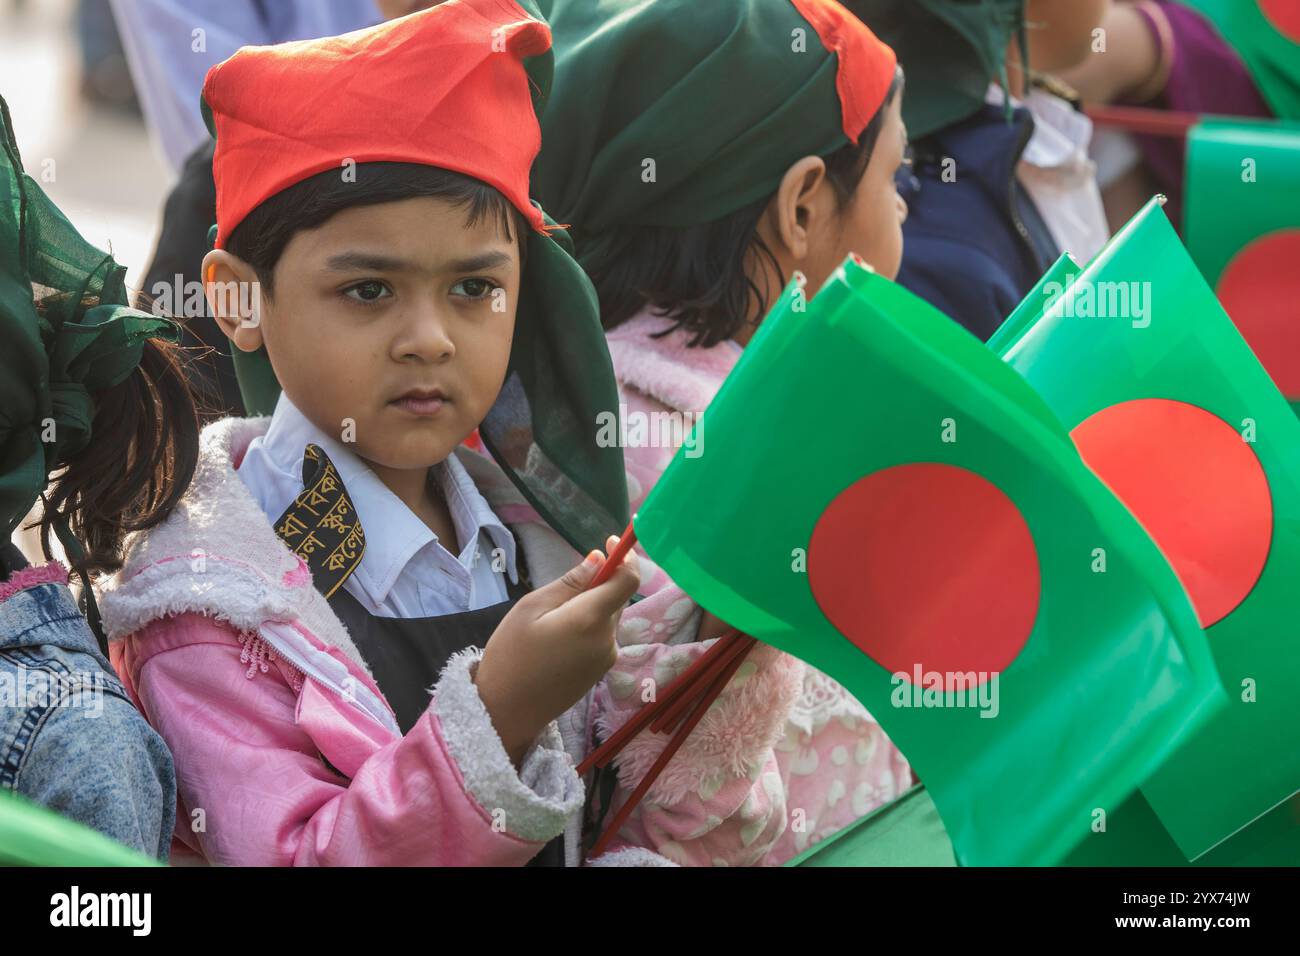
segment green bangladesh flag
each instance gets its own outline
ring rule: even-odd
[[[1293,798],[1193,863],[1186,861],[1139,791],[1129,798],[1116,814],[1109,815],[1105,830],[1095,830],[1061,862],[1065,866],[1162,866],[1166,867],[1295,866],[1300,862],[1300,796]],[[894,801],[875,810],[787,862],[786,866],[825,867],[950,867],[956,865],[951,843],[925,786],[918,784]]]
[[[1180,0],[1184,5],[1197,10],[1207,17],[1246,65],[1263,98],[1276,116],[1286,119],[1300,119],[1300,4],[1293,0]]]
[[[159,865],[157,861],[143,855],[99,833],[9,792],[0,794],[0,866],[146,866]]]
[[[793,282],[758,331],[696,428],[709,427],[707,453],[676,457],[641,508],[635,524],[646,552],[701,605],[738,628],[831,674],[859,698],[917,769],[962,865],[1052,864],[1064,857],[1108,808],[1116,806],[1223,703],[1207,645],[1183,589],[1149,537],[1081,460],[1058,422],[1022,378],[967,332],[912,294],[850,259],[810,302]]]
[[[1188,137],[1184,233],[1188,250],[1230,316],[1293,409],[1300,413],[1300,272],[1292,265],[1300,259],[1300,125],[1276,122],[1216,119],[1197,124]]]
[[[1151,201],[1072,281],[1047,289],[1040,316],[1000,349],[1008,365],[1022,374],[1069,431],[1084,460],[1145,527],[1179,577],[1207,634],[1229,704],[1173,755],[1141,788],[1155,813],[1188,859],[1195,859],[1300,791],[1300,657],[1295,648],[1300,608],[1300,423],[1217,301],[1171,227],[1157,199]]]
[[[1178,848],[1141,792],[1135,794],[1110,818],[1105,832],[1093,833],[1062,862],[1068,866],[1159,866],[1163,867],[1300,866],[1300,798],[1292,798],[1191,863]]]
[[[917,784],[895,800],[876,809],[829,837],[815,844],[785,864],[792,867],[952,867],[956,865],[953,849],[933,802],[923,784]]]
[[[1190,864],[1139,791],[1106,817],[1105,826],[1097,826],[1061,863],[1066,866],[1188,866],[1289,865],[1300,859],[1300,798],[1293,799],[1294,809],[1285,804]],[[986,344],[996,354],[1006,354],[1041,317],[1055,297],[1083,271],[1067,252],[1042,278]],[[797,865],[837,865],[851,857],[865,860],[864,865],[879,865],[872,820],[865,818],[857,823],[855,834],[843,833],[834,851],[818,857],[811,847]],[[895,844],[910,840],[917,845],[930,838],[924,811],[913,808],[909,813],[891,818],[891,839]]]

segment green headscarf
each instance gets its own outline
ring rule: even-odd
[[[6,102],[0,97],[0,418],[0,513],[8,537],[44,490],[49,476],[87,446],[95,413],[94,393],[120,384],[137,369],[146,339],[157,337],[177,342],[180,332],[174,322],[126,307],[125,270],[108,255],[86,242],[22,167]],[[58,537],[74,562],[83,551],[69,533],[65,519],[55,524]]]
[[[983,106],[990,80],[1001,77],[1005,86],[1004,60],[1008,43],[1023,31],[1025,0],[840,0],[882,39],[895,49],[908,81],[902,112],[910,136],[916,139],[970,116]]]
[[[713,221],[773,193],[795,156],[825,155],[847,145],[837,88],[837,57],[827,50],[793,3],[764,0],[541,0],[540,6],[552,29],[556,61],[555,81],[542,118],[542,151],[533,168],[533,194],[562,222],[571,224],[581,253],[585,238],[617,225],[685,226]],[[799,29],[805,39],[801,50],[795,40]]]
[[[533,172],[533,193],[562,222],[572,223],[580,254],[590,249],[589,240],[616,225],[688,226],[713,221],[773,193],[795,157],[828,154],[848,144],[842,129],[836,82],[837,57],[822,47],[793,3],[759,0],[539,0],[553,31],[557,75],[543,117],[543,147]],[[1003,75],[1006,46],[1023,27],[1023,0],[845,0],[844,5],[895,51],[908,80],[902,110],[911,136],[918,137],[969,116],[982,106],[990,80]],[[796,49],[791,36],[800,27],[810,37],[805,51]]]

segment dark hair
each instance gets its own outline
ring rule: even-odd
[[[469,176],[422,164],[392,162],[358,163],[354,181],[345,181],[339,169],[326,170],[297,183],[266,199],[247,215],[230,234],[226,246],[228,251],[252,265],[266,297],[272,296],[274,268],[296,232],[318,227],[344,209],[421,197],[442,199],[467,210],[466,225],[473,226],[483,217],[495,216],[504,234],[513,241],[518,236],[522,267],[527,231],[531,228],[520,211],[495,188]]]
[[[578,239],[580,261],[596,287],[604,328],[617,328],[648,305],[674,322],[660,336],[684,328],[693,334],[687,346],[709,347],[732,337],[743,325],[754,301],[761,316],[768,310],[767,293],[754,282],[747,267],[750,254],[766,258],[776,268],[776,256],[757,233],[757,225],[771,198],[767,197],[712,222],[683,227],[627,225],[611,228],[597,236]],[[902,72],[897,72],[881,106],[864,129],[857,144],[847,145],[825,156],[827,176],[841,209],[848,206],[864,173],[884,122],[885,111],[902,88]]]
[[[123,541],[128,533],[151,528],[166,519],[190,484],[198,459],[199,429],[196,408],[180,358],[182,349],[164,341],[146,340],[139,365],[121,384],[96,393],[90,441],[52,480],[52,487],[43,495],[44,511],[37,525],[46,559],[51,558],[50,534],[59,515],[67,517],[69,529],[85,550],[84,560],[72,562],[74,570],[86,575],[120,569]]]

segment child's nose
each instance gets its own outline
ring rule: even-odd
[[[449,331],[448,323],[436,308],[430,307],[418,310],[406,327],[403,335],[395,345],[396,357],[400,360],[414,360],[430,362],[444,361],[455,355],[456,347]]]

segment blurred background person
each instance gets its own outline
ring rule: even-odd
[[[1265,118],[1274,116],[1245,62],[1208,17],[1184,4],[1163,0],[1112,3],[1102,23],[1105,45],[1093,50],[1061,75],[1087,103],[1141,106],[1165,110]],[[1114,228],[1126,221],[1157,191],[1169,197],[1164,209],[1176,228],[1182,228],[1183,184],[1186,144],[1183,138],[1106,131],[1102,156],[1108,214]]]
[[[845,5],[896,51],[909,83],[903,111],[915,154],[911,172],[900,177],[899,190],[909,209],[899,282],[986,341],[1064,250],[1086,262],[1109,237],[1089,150],[1092,124],[1044,75],[1078,61],[1109,0],[845,0]]]
[[[199,108],[201,87],[208,70],[245,45],[262,45],[341,34],[375,24],[385,15],[374,0],[206,0],[110,0],[152,139],[178,180],[165,201],[157,243],[134,305],[145,310],[156,305],[184,322],[188,336],[186,345],[201,347],[206,360],[191,365],[193,382],[204,398],[206,420],[244,412],[227,343],[217,327],[203,296],[188,294],[201,280],[199,265],[210,244],[206,233],[215,220],[215,186],[212,176],[212,142]]]
[[[374,0],[125,0],[109,0],[123,42],[130,71],[139,93],[150,133],[174,174],[179,174],[189,156],[208,144],[209,135],[199,112],[200,89],[209,68],[232,55],[242,45],[263,45],[345,33],[377,23],[383,16]]]

